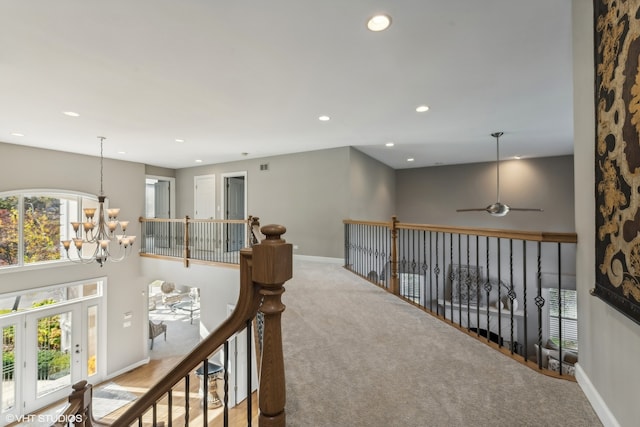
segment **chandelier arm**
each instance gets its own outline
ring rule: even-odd
[[[103,144],[105,137],[99,136],[100,144],[100,192],[98,199],[97,217],[94,221],[95,208],[83,208],[87,220],[82,223],[73,221],[71,225],[75,232],[75,237],[70,240],[60,241],[69,260],[76,263],[86,264],[95,261],[102,266],[109,260],[113,262],[120,262],[131,253],[136,237],[127,235],[128,221],[119,221],[117,218],[120,208],[110,208],[105,212],[104,205],[106,198],[103,187],[104,175],[104,159]],[[87,257],[82,256],[84,243],[96,245],[93,253]],[[120,248],[116,257],[109,251],[109,243],[117,243]],[[76,250],[75,257],[70,256],[69,250],[72,242]],[[119,230],[123,234],[116,234]]]

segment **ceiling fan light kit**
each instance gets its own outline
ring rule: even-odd
[[[530,211],[541,212],[544,210],[537,208],[515,208],[500,202],[500,184],[499,165],[500,161],[499,152],[499,138],[505,133],[501,132],[495,132],[490,135],[496,139],[496,195],[497,193],[496,202],[491,204],[484,208],[475,208],[457,209],[457,212],[484,211],[493,216],[500,217],[504,216],[511,211]]]

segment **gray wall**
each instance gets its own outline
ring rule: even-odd
[[[247,171],[248,199],[248,214],[258,216],[262,225],[274,223],[286,226],[287,232],[284,237],[288,242],[297,246],[295,254],[334,257],[343,257],[343,235],[342,220],[349,215],[349,147],[307,152],[183,169],[176,171],[176,193],[178,217],[193,216],[194,208],[194,177],[200,175],[216,174],[216,205],[219,219],[222,193],[222,173]],[[269,171],[260,171],[260,164],[268,163]]]
[[[176,173],[175,169],[172,169],[155,166],[149,165],[145,165],[145,173],[148,175],[167,177],[174,177],[175,179],[175,173]]]
[[[109,263],[101,269],[97,264],[82,265],[72,264],[43,269],[33,269],[10,273],[0,273],[0,292],[7,292],[35,288],[55,284],[104,276],[108,276],[107,297],[107,347],[121,349],[109,352],[107,373],[114,372],[145,359],[147,342],[143,338],[148,328],[146,321],[147,300],[144,294],[147,284],[143,278],[137,256],[133,256],[117,264]],[[0,170],[0,191],[27,189],[62,189],[97,194],[100,188],[99,158],[0,143],[0,156],[2,163]],[[109,199],[110,206],[121,208],[121,218],[131,220],[131,234],[140,234],[137,219],[144,213],[144,165],[140,164],[104,159],[104,190]],[[127,311],[132,313],[132,327],[123,328],[123,316]]]
[[[494,217],[484,212],[455,212],[460,208],[485,207],[496,200],[496,169],[495,162],[397,170],[396,175],[397,187],[396,204],[398,219],[403,222],[539,231],[574,232],[573,169],[573,156],[500,161],[501,201],[513,207],[542,208],[545,212],[513,212],[503,217]]]
[[[395,199],[396,171],[356,149],[350,148],[350,165],[349,169],[350,179],[350,196],[349,219],[379,221],[390,221],[391,217],[395,212]]]
[[[240,279],[238,266],[214,267],[192,263],[189,268],[184,268],[182,261],[170,261],[145,257],[141,258],[142,270],[149,283],[156,279],[175,282],[178,286],[199,287],[201,300],[200,323],[200,337],[207,335],[218,327],[222,321],[226,319],[227,304],[235,305],[238,300]],[[169,330],[167,340],[171,339]]]
[[[574,138],[576,230],[578,234],[577,269],[577,279],[579,316],[580,358],[579,364],[587,378],[579,382],[587,392],[596,390],[590,397],[591,402],[597,402],[600,397],[620,426],[638,425],[640,417],[640,370],[637,365],[640,352],[640,325],[633,322],[601,300],[590,295],[589,291],[595,283],[595,208],[594,189],[595,149],[593,32],[593,9],[591,0],[573,0],[574,84]]]

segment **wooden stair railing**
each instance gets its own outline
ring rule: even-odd
[[[110,424],[98,424],[92,419],[90,406],[91,388],[83,381],[75,385],[70,398],[79,409],[77,413],[83,416],[83,422],[75,425],[91,426],[96,425],[127,426],[138,420],[160,400],[179,382],[221,348],[228,339],[246,327],[247,323],[253,320],[259,311],[264,317],[263,344],[259,364],[259,375],[258,396],[259,416],[258,421],[260,426],[277,427],[286,426],[285,407],[286,401],[281,329],[281,315],[285,308],[280,299],[284,291],[283,284],[292,277],[292,245],[287,243],[281,237],[286,231],[285,227],[278,225],[266,225],[260,229],[266,238],[262,242],[250,248],[241,249],[240,272],[240,291],[235,310],[218,328],[202,341],[168,373],[143,395],[136,399],[117,420]]]

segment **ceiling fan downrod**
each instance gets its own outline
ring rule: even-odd
[[[535,208],[512,208],[508,205],[500,202],[500,166],[499,143],[499,138],[505,133],[501,132],[495,132],[490,135],[496,139],[496,201],[488,206],[483,208],[477,208],[457,209],[457,212],[480,211],[486,212],[493,216],[500,217],[504,216],[511,211],[534,211],[541,212],[543,209]]]

